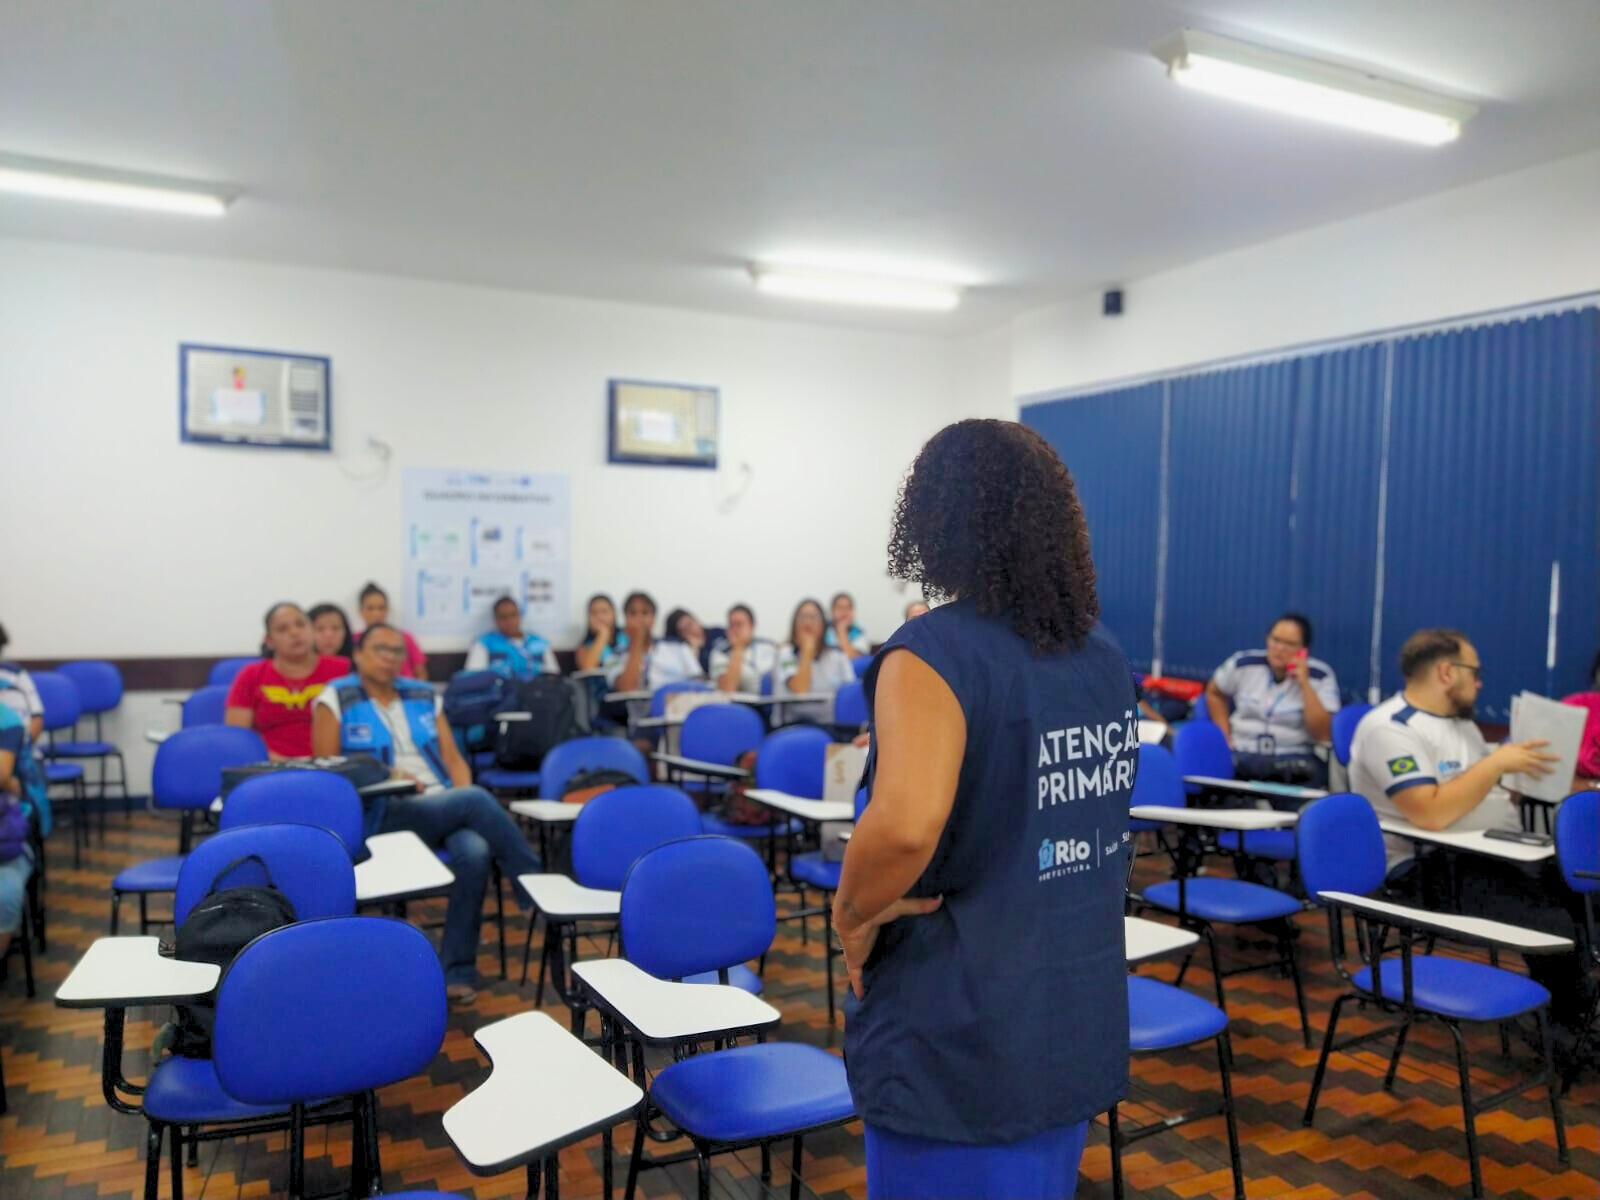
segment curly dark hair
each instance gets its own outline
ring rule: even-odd
[[[1099,618],[1099,609],[1087,522],[1071,477],[1058,455],[1038,433],[1016,422],[973,419],[947,426],[924,445],[900,491],[889,548],[890,575],[922,586],[929,599],[973,598],[980,613],[1008,618],[1015,631],[1040,652],[1055,652],[1080,644]]]

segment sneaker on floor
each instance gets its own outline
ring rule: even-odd
[[[477,996],[476,990],[472,985],[459,983],[447,985],[447,1000],[452,1007],[469,1007],[475,1003]]]

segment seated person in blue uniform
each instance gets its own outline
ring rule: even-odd
[[[22,821],[0,820],[0,959],[4,956],[20,926],[28,882],[34,869],[33,848],[28,843],[28,830],[47,815],[46,786],[42,770],[33,754],[27,723],[8,706],[0,704],[0,812],[13,806],[20,809]]]
[[[515,599],[508,595],[498,598],[493,607],[495,630],[480,636],[469,649],[464,666],[467,671],[488,669],[505,678],[526,681],[543,674],[559,674],[559,668],[549,642],[536,633],[524,633],[522,626],[522,612]]]
[[[508,879],[542,870],[540,861],[509,816],[489,793],[471,784],[470,771],[443,716],[441,699],[430,685],[397,676],[407,650],[401,633],[389,625],[370,625],[359,638],[355,659],[356,673],[331,682],[317,698],[313,726],[313,751],[320,756],[368,754],[388,765],[394,777],[415,780],[417,793],[368,801],[366,835],[411,830],[432,848],[447,850],[454,876],[440,951],[452,1004],[471,1004],[476,997],[477,955],[484,897],[493,862]],[[512,887],[519,903],[526,903],[520,888]]]
[[[1287,613],[1274,622],[1267,635],[1265,648],[1239,651],[1218,667],[1206,688],[1205,699],[1211,718],[1231,741],[1238,778],[1322,787],[1327,783],[1327,763],[1314,753],[1314,744],[1331,739],[1332,714],[1340,709],[1339,687],[1331,666],[1309,655],[1312,638],[1311,621],[1300,613]]]
[[[825,646],[838,649],[850,660],[871,654],[871,643],[864,630],[856,623],[853,597],[848,592],[839,592],[833,597],[830,607],[831,620],[827,625],[825,636]]]
[[[605,668],[619,655],[626,652],[629,642],[627,634],[618,630],[617,611],[611,598],[605,594],[596,594],[590,598],[586,606],[586,632],[583,640],[575,653],[578,669],[582,671],[591,671]]]

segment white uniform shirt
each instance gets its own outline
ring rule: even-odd
[[[1232,655],[1215,671],[1212,680],[1219,692],[1233,700],[1234,709],[1230,722],[1235,752],[1284,755],[1310,754],[1314,740],[1305,727],[1304,698],[1298,682],[1288,673],[1280,683],[1274,677],[1264,650],[1249,650]],[[1340,709],[1339,690],[1333,671],[1326,663],[1311,657],[1307,663],[1313,692],[1330,715]]]
[[[386,706],[369,697],[372,706],[389,732],[393,745],[393,767],[400,772],[414,777],[424,782],[424,792],[431,793],[443,791],[449,782],[439,780],[433,767],[417,749],[402,702],[398,697]],[[313,703],[329,710],[338,718],[342,718],[342,709],[336,688],[324,687]],[[439,724],[444,722],[442,697],[436,694],[434,698],[435,719]]]
[[[0,663],[0,702],[11,708],[27,726],[33,716],[43,716],[43,707],[36,687],[30,675],[25,669],[10,663]]]
[[[777,648],[775,644],[764,639],[754,639],[746,649],[741,664],[741,670],[737,690],[749,693],[759,693],[763,679],[772,673],[777,661]],[[711,652],[709,678],[713,684],[717,684],[728,669],[732,655],[732,649],[727,639],[719,639]]]
[[[1406,819],[1393,798],[1407,789],[1421,785],[1446,784],[1491,753],[1477,725],[1470,719],[1434,715],[1410,705],[1401,692],[1380,704],[1362,720],[1353,739],[1350,766],[1350,788],[1368,800],[1381,818]],[[1453,833],[1494,828],[1521,829],[1520,811],[1506,790],[1497,784],[1475,808],[1447,827]],[[1387,860],[1390,868],[1414,854],[1413,844],[1404,838],[1386,837]]]
[[[669,683],[704,678],[705,673],[694,650],[685,642],[675,639],[654,641],[644,655],[645,661],[640,688],[652,692]],[[608,687],[614,690],[629,661],[628,653],[619,653],[603,666]],[[651,702],[647,700],[628,701],[627,708],[630,724],[649,715]]]
[[[850,659],[843,651],[835,647],[825,647],[812,664],[809,692],[833,694],[856,678]],[[832,723],[833,717],[833,701],[829,700],[786,704],[777,709],[779,722],[786,723],[804,720],[824,724]],[[799,655],[792,644],[786,644],[779,651],[776,682],[772,693],[776,699],[793,689],[788,686],[799,670]]]

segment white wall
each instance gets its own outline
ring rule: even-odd
[[[18,657],[217,655],[250,652],[266,605],[281,598],[349,603],[369,576],[397,591],[400,550],[399,478],[404,465],[566,472],[572,481],[574,553],[572,642],[583,596],[646,587],[663,607],[685,604],[709,622],[736,600],[753,604],[765,632],[779,635],[797,598],[853,589],[868,632],[884,637],[898,624],[903,597],[884,569],[889,516],[899,479],[924,438],[965,408],[955,383],[953,341],[626,306],[368,275],[0,239],[0,431],[8,506],[0,537],[7,578],[0,613]],[[177,345],[183,340],[331,355],[337,455],[183,445],[177,434]],[[723,389],[723,467],[717,473],[605,465],[606,380],[613,376],[708,383]],[[344,474],[373,468],[360,451],[369,433],[395,449],[386,476],[364,483]],[[754,472],[747,492],[728,514],[717,509],[747,461]]]
[[[1011,324],[1011,395],[1023,398],[1216,360],[1600,290],[1600,152],[1593,152],[1422,199],[1133,281],[1126,286],[1126,315],[1102,318],[1098,293],[1023,315]]]

